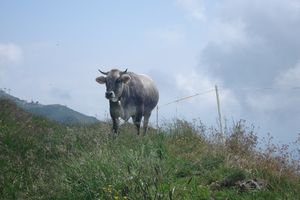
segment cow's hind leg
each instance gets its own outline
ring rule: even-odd
[[[146,134],[148,129],[148,125],[150,116],[151,116],[151,112],[146,112],[144,116],[143,127],[143,134]]]
[[[140,132],[140,126],[142,118],[142,114],[140,112],[138,115],[137,113],[134,117],[133,115],[133,121],[135,125],[137,130],[137,133],[139,136]]]

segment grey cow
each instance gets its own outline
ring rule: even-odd
[[[132,72],[127,72],[127,68],[124,72],[117,69],[113,69],[107,72],[98,71],[107,76],[101,76],[96,78],[96,81],[100,84],[106,84],[106,90],[105,97],[109,100],[110,112],[111,117],[113,122],[113,129],[114,133],[118,133],[119,117],[126,121],[131,117],[137,129],[137,134],[140,134],[140,126],[142,118],[144,116],[144,121],[143,125],[144,133],[146,133],[148,128],[148,124],[151,112],[156,106],[159,98],[159,94],[157,89],[152,79],[146,75],[136,74]]]

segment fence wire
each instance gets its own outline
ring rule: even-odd
[[[202,92],[196,93],[192,95],[184,97],[177,99],[174,100],[167,103],[161,104],[163,105],[158,105],[159,108],[167,106],[171,104],[172,104],[187,100],[188,99],[193,98],[197,96],[203,95],[211,92],[215,92],[215,89],[213,88]],[[281,87],[270,87],[252,88],[239,88],[236,90],[244,90],[242,91],[249,90],[255,91],[260,90],[300,90],[300,86],[296,86],[294,87],[285,87],[287,88]],[[222,88],[217,89],[220,91],[223,91],[228,89]]]
[[[177,103],[181,101],[184,101],[188,99],[193,98],[197,96],[203,95],[208,93],[216,91],[214,90],[216,89],[211,89],[200,93],[196,93],[196,94],[180,98],[164,104],[158,106],[159,108],[170,105],[170,104]]]
[[[163,107],[169,106],[169,105],[173,104],[193,98],[198,96],[207,94],[213,92],[218,92],[216,91],[217,89],[216,87],[202,92],[196,93],[195,94],[170,101],[170,102],[159,105],[157,105],[156,110],[156,123],[157,129],[159,126],[158,122],[159,114],[159,110]],[[238,88],[235,90],[244,91],[250,91],[269,90],[300,90],[300,86],[296,86],[292,87],[269,87],[251,88]],[[220,88],[218,90],[220,91],[229,90],[225,88]],[[176,111],[177,113],[177,109],[176,107]]]

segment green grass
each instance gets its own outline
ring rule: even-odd
[[[257,140],[252,130],[246,127],[242,120],[227,131],[228,136],[225,143],[219,142],[219,134],[214,130],[179,120],[167,125],[164,129],[157,133],[153,130],[147,136],[137,136],[133,127],[129,125],[121,127],[121,134],[114,139],[109,136],[110,130],[110,123],[101,123],[88,126],[65,126],[28,114],[9,101],[0,99],[0,198],[5,199],[300,199],[300,178],[296,164],[288,161],[287,153],[278,157],[278,153],[273,155],[274,151],[256,151]],[[236,182],[250,179],[263,180],[267,185],[260,190],[243,191],[236,186]]]

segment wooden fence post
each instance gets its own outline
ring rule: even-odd
[[[222,120],[220,106],[220,102],[218,88],[216,84],[215,86],[216,98],[217,102],[217,106],[218,112],[219,122],[220,132],[222,136],[222,140],[226,139],[224,137],[224,136],[222,124]]]

